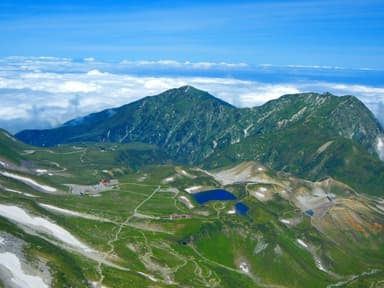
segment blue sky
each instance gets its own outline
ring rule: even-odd
[[[100,110],[125,104],[148,95],[154,95],[168,89],[185,85],[193,85],[239,107],[250,107],[261,104],[285,94],[304,92],[329,92],[339,95],[355,95],[366,104],[384,125],[384,0],[373,0],[241,1],[210,0],[180,1],[110,1],[0,0],[0,128],[4,128],[13,133],[28,128],[47,128],[57,126],[66,121]]]
[[[144,60],[172,59],[180,61],[210,61],[243,62],[251,64],[264,64],[284,65],[291,64],[340,66],[352,68],[371,68],[380,69],[384,67],[384,2],[375,0],[301,1],[144,1],[33,1],[3,0],[0,4],[0,33],[2,37],[0,48],[0,56],[53,56],[79,58],[94,57],[105,60],[117,60],[121,59]]]

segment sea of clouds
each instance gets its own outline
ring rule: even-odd
[[[282,95],[303,92],[330,92],[337,95],[355,95],[368,106],[384,125],[384,87],[373,81],[383,75],[384,71],[374,71],[367,69],[348,69],[341,67],[290,65],[286,66],[260,65],[249,65],[245,63],[180,62],[172,60],[104,62],[93,58],[77,59],[50,57],[9,57],[0,59],[0,127],[14,133],[23,129],[55,127],[71,119],[83,116],[93,112],[129,103],[145,96],[158,94],[168,89],[188,85],[207,91],[213,95],[238,107],[250,107],[263,104]]]

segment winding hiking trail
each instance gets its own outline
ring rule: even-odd
[[[113,254],[115,250],[115,246],[114,243],[119,240],[119,235],[120,235],[123,228],[123,227],[128,226],[129,221],[137,214],[140,214],[136,211],[148,201],[159,191],[160,191],[161,187],[159,184],[147,198],[146,198],[136,206],[133,212],[133,214],[126,218],[126,220],[118,225],[117,230],[113,238],[107,242],[107,244],[110,248],[105,255],[104,254],[103,260],[105,260]],[[96,269],[100,276],[100,280],[95,283],[95,287],[97,288],[102,287],[102,283],[105,277],[102,270],[102,266],[103,262],[99,261]],[[149,275],[150,276],[146,277],[153,281],[157,279]],[[132,271],[128,268],[127,268],[123,270],[130,271]],[[142,273],[137,272],[135,272],[140,274],[141,275],[147,275]]]
[[[83,150],[79,150],[82,151],[82,152],[79,159],[80,159],[80,162],[83,163],[85,162],[84,158],[87,152],[88,148],[84,148]]]

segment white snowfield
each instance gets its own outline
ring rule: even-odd
[[[143,272],[138,271],[140,272],[136,272],[139,274],[149,279],[154,282],[155,282],[159,281],[153,276]]]
[[[197,176],[193,175],[182,169],[177,172],[183,176],[193,179],[197,178],[195,177]]]
[[[91,283],[93,288],[110,288],[106,286],[99,283],[99,282],[94,281],[92,282]]]
[[[285,224],[291,224],[291,222],[289,220],[285,219],[280,219],[280,223],[281,222]]]
[[[52,193],[57,191],[57,189],[53,187],[47,185],[43,185],[38,183],[34,180],[30,178],[26,177],[16,174],[5,171],[0,171],[0,174],[6,177],[21,181],[22,182],[28,185],[31,185],[39,188],[44,191],[48,193]]]
[[[265,198],[265,195],[259,192],[255,192],[255,195],[261,198]]]
[[[163,183],[169,183],[174,181],[175,179],[175,177],[171,176],[172,177],[168,177],[163,180]]]
[[[322,264],[320,258],[319,259],[316,255],[316,257],[314,257],[315,264],[318,269],[324,272],[328,272]]]
[[[15,206],[0,204],[0,216],[7,218],[12,221],[25,225],[29,228],[50,235],[60,241],[71,246],[82,250],[88,252],[94,252],[94,250],[89,247],[81,242],[66,230],[56,224],[51,222],[44,218],[30,215],[23,209],[19,207]]]
[[[15,142],[17,142],[17,140],[13,137],[7,133],[3,132],[4,135],[10,139]]]
[[[4,187],[3,189],[6,191],[15,193],[26,196],[36,198],[39,197],[28,193],[22,192],[17,190]]]
[[[380,137],[378,137],[376,141],[376,149],[380,159],[383,161],[384,161],[384,137],[382,136]]]
[[[5,253],[0,253],[0,265],[6,267],[12,275],[10,281],[18,287],[23,288],[48,288],[48,285],[39,277],[26,274],[25,273],[22,268],[20,261],[16,255],[12,253],[8,252],[3,252]]]
[[[194,207],[194,206],[187,197],[183,196],[180,196],[179,198],[181,202],[183,202],[189,209],[193,209]]]
[[[79,212],[66,209],[65,209],[51,205],[48,204],[38,203],[38,205],[46,209],[62,214],[86,219],[99,221],[104,222],[112,222],[112,220],[109,220],[109,219],[96,216],[89,214]]]
[[[192,194],[198,191],[203,187],[201,186],[192,186],[184,189],[187,193]]]
[[[249,266],[246,262],[242,262],[239,267],[241,271],[243,271],[245,273],[249,273]]]
[[[68,215],[80,217],[83,217],[83,214],[78,212],[73,211],[65,209],[51,205],[47,204],[39,203],[38,205],[44,208],[58,212],[62,214],[66,214]]]
[[[308,246],[303,240],[299,239],[297,239],[297,242],[302,246],[305,248],[308,248]]]

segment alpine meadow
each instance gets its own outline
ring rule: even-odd
[[[384,21],[384,5],[379,1],[260,0],[254,1],[90,1],[4,0],[0,5],[0,101],[0,287],[9,288],[141,288],[146,287],[289,288],[384,287]]]

